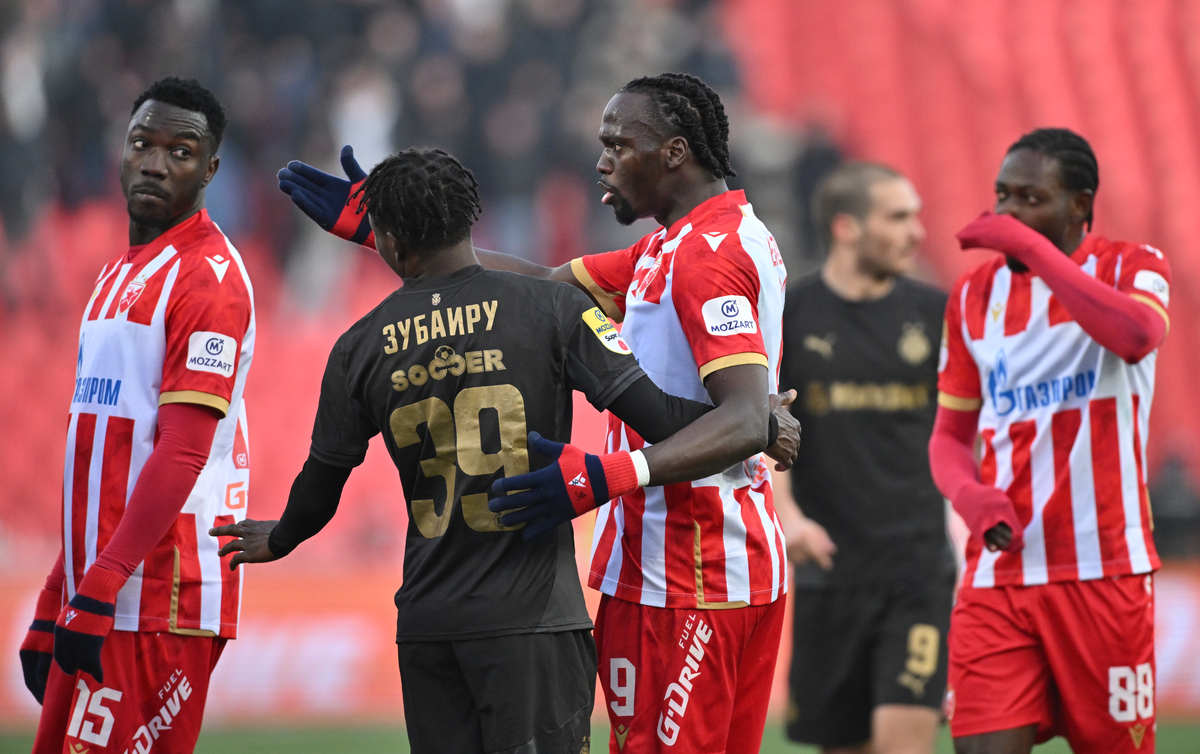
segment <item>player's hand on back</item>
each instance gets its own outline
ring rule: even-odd
[[[787,407],[796,399],[796,390],[790,390],[784,393],[771,395],[769,399],[771,411],[778,421],[779,431],[778,437],[775,443],[765,451],[768,456],[777,462],[775,470],[783,471],[789,469],[795,461],[801,441],[801,427],[799,422]]]
[[[488,508],[494,513],[505,513],[500,522],[505,526],[529,524],[524,531],[525,540],[532,541],[552,531],[561,525],[615,498],[629,493],[638,488],[638,476],[630,453],[622,451],[601,456],[586,453],[575,445],[559,443],[543,438],[536,432],[530,432],[528,437],[529,449],[554,460],[552,464],[540,470],[496,480],[493,484]]]
[[[234,537],[238,538],[225,544],[218,552],[220,558],[235,552],[229,564],[230,570],[235,570],[240,563],[262,563],[274,561],[281,557],[272,552],[268,544],[269,536],[277,524],[278,520],[264,521],[245,519],[238,523],[212,528],[208,531],[211,537]]]
[[[803,517],[785,530],[785,545],[788,560],[796,566],[813,560],[823,570],[831,570],[833,566],[833,557],[837,550],[836,545],[822,526],[811,519]]]
[[[352,146],[346,144],[341,151],[341,165],[348,178],[342,179],[299,161],[292,161],[277,174],[280,190],[289,195],[295,205],[322,228],[344,239],[361,244],[365,243],[371,231],[366,211],[359,211],[359,201],[350,199],[366,179],[367,174],[354,158]]]

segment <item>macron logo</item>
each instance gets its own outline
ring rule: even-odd
[[[223,278],[231,261],[218,254],[214,257],[206,257],[206,259],[212,267],[219,283],[223,282]]]
[[[569,485],[577,487],[586,487],[587,481],[583,473],[581,472],[574,477],[569,483]]]
[[[708,243],[712,251],[715,252],[723,240],[728,234],[726,233],[719,234],[713,233],[703,233],[702,236]]]
[[[64,620],[64,624],[67,625],[77,616],[77,612],[74,610],[69,610],[66,615]]]

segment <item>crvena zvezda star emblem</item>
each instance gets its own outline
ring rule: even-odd
[[[138,299],[145,288],[145,283],[131,282],[126,288],[119,303],[118,310],[118,315],[126,312]]]

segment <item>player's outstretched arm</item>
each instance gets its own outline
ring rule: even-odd
[[[262,521],[246,519],[241,522],[210,529],[209,534],[216,537],[235,537],[232,541],[225,543],[218,553],[222,557],[233,553],[229,566],[232,571],[242,563],[259,563],[270,562],[286,556],[302,542],[318,533],[332,518],[336,512],[342,491],[352,469],[328,464],[310,456],[293,483],[286,508],[279,521]]]
[[[52,568],[38,597],[33,621],[19,650],[19,656],[26,685],[39,704],[43,703],[46,686],[53,655],[55,622],[62,608],[63,585],[65,581],[64,556],[61,548],[56,563]]]
[[[117,594],[139,564],[174,524],[207,460],[220,416],[213,408],[183,403],[168,403],[159,408],[158,423],[159,439],[139,476],[124,513],[112,538],[82,579],[73,598],[61,611],[54,628],[54,658],[67,674],[82,670],[102,682],[101,650],[106,637],[113,627]]]
[[[546,440],[535,432],[529,435],[530,449],[554,460],[553,464],[538,471],[498,480],[493,484],[489,510],[505,514],[501,522],[508,526],[527,523],[524,538],[532,540],[604,503],[650,484],[659,485],[701,478],[718,473],[773,444],[789,466],[799,445],[799,425],[785,408],[772,416],[767,407],[787,405],[794,396],[794,392],[766,401],[766,368],[751,364],[719,371],[735,373],[709,387],[715,407],[665,395],[646,378],[633,383],[662,397],[649,394],[630,399],[623,393],[608,408],[637,432],[646,431],[645,439],[658,438],[657,426],[669,427],[672,433],[659,443],[633,453],[622,451],[596,456],[571,445]],[[757,399],[753,390],[760,387],[764,398],[761,412],[746,411]],[[730,420],[741,410],[743,418]]]
[[[929,447],[931,473],[938,489],[949,499],[968,527],[973,538],[980,539],[990,551],[1003,550],[1015,552],[1023,548],[1023,528],[1011,499],[1001,490],[981,482],[974,454],[974,443],[978,425],[979,409],[960,411],[939,404]]]
[[[985,213],[960,231],[957,235],[962,249],[985,248],[999,251],[1023,263],[1043,280],[1084,331],[1102,346],[1116,354],[1128,363],[1135,364],[1160,346],[1165,338],[1168,325],[1165,312],[1103,283],[1085,272],[1043,235],[1010,216]]]

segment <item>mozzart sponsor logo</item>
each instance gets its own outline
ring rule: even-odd
[[[757,325],[750,302],[745,296],[724,296],[706,301],[702,307],[702,315],[706,329],[711,335],[728,336],[739,334],[753,334],[757,332]]]
[[[631,350],[621,337],[613,322],[598,308],[595,307],[583,313],[582,317],[584,322],[596,335],[604,346],[615,353],[624,354],[631,354]]]
[[[988,388],[997,416],[1005,416],[1015,411],[1027,411],[1062,403],[1073,398],[1082,398],[1090,395],[1095,386],[1096,377],[1094,369],[1072,374],[1066,374],[1036,382],[1009,387],[1008,368],[1005,353],[1001,349],[988,378]]]
[[[234,338],[214,332],[198,331],[190,335],[186,365],[189,370],[213,373],[228,377],[233,376],[237,344]]]

